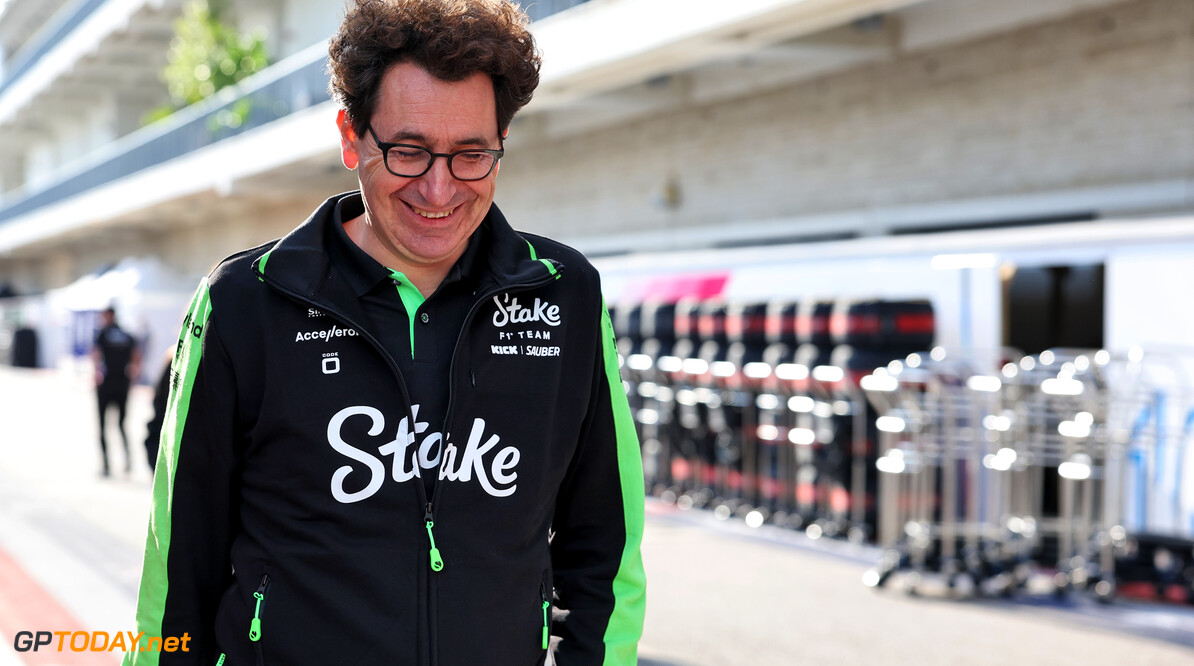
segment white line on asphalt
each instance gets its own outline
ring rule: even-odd
[[[107,631],[116,631],[131,628],[135,620],[135,599],[97,574],[92,567],[28,524],[6,513],[0,512],[0,546],[15,558],[41,586],[88,628]]]

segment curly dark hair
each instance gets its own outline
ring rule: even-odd
[[[357,134],[363,134],[371,120],[382,78],[392,65],[404,62],[416,64],[443,81],[460,81],[478,72],[487,74],[493,82],[499,134],[504,133],[517,111],[527,104],[539,82],[540,57],[528,28],[529,19],[518,6],[507,0],[348,0],[347,15],[329,44],[330,94],[345,110]]]

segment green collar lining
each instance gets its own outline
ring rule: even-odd
[[[396,288],[408,316],[410,330],[409,333],[412,359],[414,358],[415,342],[415,322],[418,309],[422,306],[426,299],[404,274],[392,269],[388,269],[391,277],[394,281]]]

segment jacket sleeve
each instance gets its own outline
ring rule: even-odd
[[[139,645],[125,654],[125,666],[215,663],[218,653],[212,631],[218,599],[230,580],[230,536],[235,512],[230,499],[235,474],[235,389],[231,365],[215,329],[215,320],[206,277],[200,284],[184,322],[172,366],[171,384],[153,483],[153,499],[136,615]],[[151,640],[156,637],[185,639],[184,647],[172,652],[156,650]]]
[[[644,524],[644,485],[640,450],[621,377],[611,322],[603,304],[601,308],[599,344],[595,354],[595,377],[587,415],[576,451],[560,490],[553,523],[552,556],[556,602],[554,633],[559,636],[553,655],[557,666],[635,665],[645,612],[645,579],[640,550]]]

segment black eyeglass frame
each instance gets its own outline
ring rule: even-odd
[[[473,182],[483,180],[491,175],[500,160],[504,155],[504,148],[494,149],[483,149],[475,148],[462,150],[449,153],[439,153],[433,152],[422,146],[412,144],[383,142],[378,137],[370,124],[367,128],[383,156],[383,162],[388,172],[398,177],[407,178],[417,178],[426,174],[433,166],[437,158],[446,158],[449,172],[454,178],[463,182]],[[388,165],[388,151],[396,147],[417,150],[430,154],[431,158],[422,172],[412,175],[398,173]],[[456,175],[452,167],[452,161],[456,156],[467,153],[479,153],[477,152],[491,154],[495,159],[487,172],[482,176],[474,178],[461,178]]]

